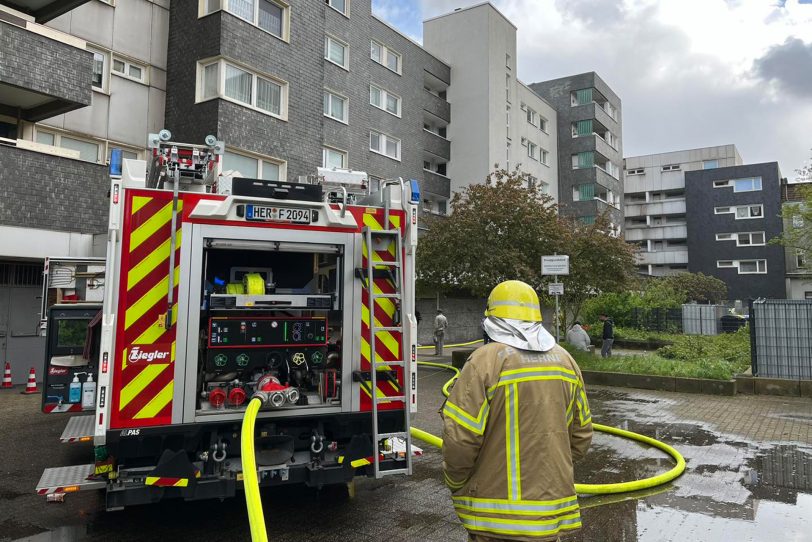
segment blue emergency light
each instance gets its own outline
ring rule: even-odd
[[[420,187],[418,181],[414,179],[410,180],[411,195],[410,202],[414,204],[420,204]]]
[[[109,167],[111,176],[122,176],[122,167],[123,153],[122,149],[117,148],[113,148],[111,152],[111,157]]]

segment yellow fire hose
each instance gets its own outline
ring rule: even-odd
[[[598,431],[619,436],[644,443],[661,450],[668,454],[675,460],[676,464],[673,468],[666,472],[649,478],[625,482],[606,484],[575,484],[576,494],[615,494],[641,490],[659,486],[677,478],[684,472],[686,466],[684,458],[676,449],[658,440],[633,432],[609,426],[593,423],[593,428]],[[446,364],[418,361],[418,366],[426,366],[449,370],[455,373],[444,385],[442,389],[444,395],[448,397],[450,387],[459,375],[460,371],[455,367]],[[412,427],[410,432],[412,436],[438,448],[442,448],[442,439],[425,431]]]
[[[267,533],[260,495],[255,457],[254,442],[255,421],[263,401],[255,397],[249,403],[244,417],[241,435],[241,451],[244,488],[252,542],[268,542]],[[676,449],[655,439],[633,432],[599,424],[593,423],[593,429],[644,443],[664,451],[675,460],[676,465],[667,472],[648,478],[632,481],[608,484],[575,484],[575,489],[578,494],[616,494],[642,490],[659,486],[677,478],[684,472],[686,466],[684,458]],[[453,366],[439,363],[418,361],[418,365],[450,370],[456,373],[443,385],[442,392],[447,398],[450,387],[459,375],[460,371]],[[442,439],[418,428],[411,426],[410,431],[412,436],[438,448],[442,448]],[[481,342],[481,340],[447,346],[465,346]]]

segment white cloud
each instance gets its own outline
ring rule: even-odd
[[[802,49],[812,47],[812,5],[789,0],[782,7],[777,0],[623,0],[615,3],[604,0],[494,0],[493,4],[518,26],[519,76],[527,83],[595,70],[619,95],[623,101],[624,153],[628,156],[735,142],[747,163],[777,160],[788,177],[810,155],[812,143],[812,102],[799,99],[799,89],[812,69]],[[471,0],[420,0],[424,18],[478,3]]]

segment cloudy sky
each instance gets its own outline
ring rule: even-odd
[[[595,70],[622,98],[624,154],[630,156],[732,143],[736,144],[746,164],[778,160],[784,176],[794,179],[796,170],[812,155],[812,0],[491,0],[518,28],[518,76],[527,83]],[[423,19],[475,4],[479,0],[373,0],[374,12],[420,43]]]

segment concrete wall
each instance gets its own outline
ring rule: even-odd
[[[779,235],[782,230],[780,192],[780,173],[777,162],[687,172],[685,176],[686,184],[686,196],[688,245],[690,249],[689,271],[713,275],[725,281],[728,286],[728,296],[731,300],[763,297],[780,299],[786,297],[784,248],[777,245],[736,247],[736,241],[716,241],[716,233],[752,232],[764,231],[767,242]],[[767,259],[767,274],[738,274],[736,268],[717,268],[717,260]],[[732,187],[714,188],[713,181],[749,177],[762,176],[762,191],[734,193]],[[746,204],[763,204],[763,218],[736,220],[734,214],[714,214],[714,207],[742,205]]]
[[[88,47],[104,53],[107,59],[104,90],[94,89],[92,106],[47,120],[44,124],[81,136],[94,139],[108,147],[116,146],[143,153],[146,143],[147,134],[163,129],[166,97],[167,59],[169,21],[168,0],[131,0],[124,2],[116,2],[114,6],[99,1],[89,2],[49,22],[48,26],[87,40]],[[111,69],[113,57],[139,64],[147,69],[146,83],[137,82],[114,73]],[[107,148],[105,157],[110,154]]]
[[[609,86],[594,72],[589,72],[558,79],[530,84],[530,88],[540,95],[556,109],[558,122],[559,200],[562,206],[562,213],[574,216],[589,216],[595,214],[595,204],[590,201],[583,202],[573,201],[573,187],[585,183],[598,183],[612,190],[615,195],[620,197],[621,204],[618,208],[606,206],[612,221],[615,225],[622,225],[622,201],[624,190],[621,172],[618,179],[604,174],[595,167],[585,171],[573,169],[572,162],[572,155],[583,151],[596,150],[612,161],[619,170],[622,168],[622,109],[621,100]],[[596,119],[606,126],[618,139],[617,148],[612,148],[597,136],[572,138],[572,123],[581,120]],[[600,92],[617,111],[616,120],[611,118],[596,103],[572,107],[571,92],[592,87]]]

